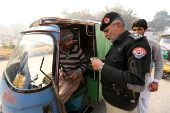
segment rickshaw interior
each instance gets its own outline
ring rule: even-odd
[[[99,92],[99,74],[95,71],[92,68],[90,61],[90,57],[94,57],[95,55],[97,58],[96,49],[96,42],[95,28],[94,26],[77,24],[57,24],[60,28],[61,29],[71,29],[71,30],[75,37],[74,38],[74,44],[75,44],[79,45],[82,49],[88,62],[88,67],[85,73],[84,74],[84,79],[85,81],[81,83],[79,87],[75,93],[74,93],[66,104],[66,107],[67,111],[71,111],[84,109],[86,107],[83,105],[87,104],[90,104],[90,101],[92,101],[96,103],[98,103],[101,99]],[[76,106],[75,103],[77,104],[78,100],[80,102],[78,106],[78,108],[73,107]],[[86,106],[89,107],[89,106],[90,105]]]

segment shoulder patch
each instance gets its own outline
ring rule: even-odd
[[[142,59],[147,53],[145,49],[141,47],[137,47],[133,49],[132,53],[134,57],[138,59]]]
[[[134,41],[140,40],[140,39],[144,38],[144,36],[140,34],[136,33],[131,33],[129,36],[134,39]]]

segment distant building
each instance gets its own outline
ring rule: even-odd
[[[162,32],[154,32],[153,30],[149,29],[145,32],[145,36],[147,36],[149,38],[159,41],[160,39],[161,34],[162,36]]]
[[[5,41],[5,42],[8,41],[13,40],[15,36],[14,29],[11,27],[0,26],[0,42]]]

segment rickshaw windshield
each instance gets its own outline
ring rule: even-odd
[[[50,83],[50,80],[40,71],[40,67],[43,60],[43,62],[42,69],[44,73],[49,74],[51,75],[52,69],[53,54],[53,50],[54,46],[52,37],[50,35],[44,34],[27,34],[22,37],[21,37],[19,42],[16,46],[12,55],[7,65],[6,72],[8,80],[14,87],[21,89],[31,89],[40,88],[45,86]],[[45,58],[44,59],[44,60],[41,59]]]
[[[168,50],[169,49],[170,51],[170,38],[161,38],[160,42],[160,46],[161,45],[163,50]]]

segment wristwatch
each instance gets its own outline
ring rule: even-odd
[[[102,64],[98,69],[98,70],[101,74],[101,71],[103,67],[104,63],[102,63]]]

